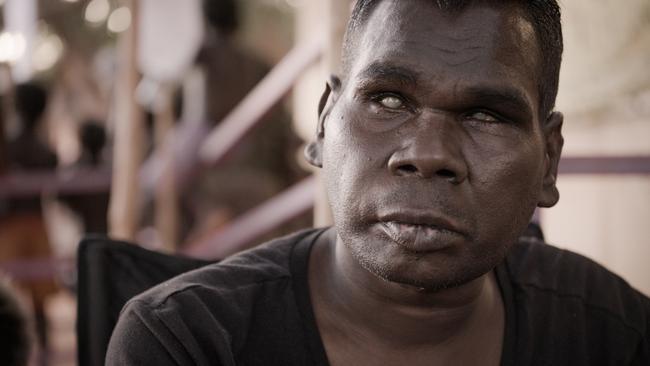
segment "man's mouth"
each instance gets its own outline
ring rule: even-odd
[[[412,252],[428,252],[441,250],[454,245],[465,238],[466,234],[453,223],[443,218],[418,215],[406,215],[402,213],[395,215],[387,215],[381,218],[379,225],[384,233],[393,241],[402,247]]]

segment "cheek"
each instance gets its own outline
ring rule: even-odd
[[[329,200],[335,219],[346,211],[353,210],[352,204],[357,201],[354,199],[358,194],[358,182],[361,178],[358,174],[362,172],[362,166],[359,161],[359,156],[362,155],[357,144],[355,144],[350,129],[350,124],[345,122],[341,116],[334,113],[332,113],[325,127],[325,133],[323,145],[323,168],[322,168]]]
[[[378,134],[373,134],[362,131],[358,128],[359,124],[354,120],[354,116],[349,111],[344,119],[341,114],[333,111],[326,125],[323,146],[323,171],[327,192],[334,217],[339,223],[343,223],[359,221],[370,214],[375,204],[374,200],[376,196],[371,193],[379,179],[383,178],[382,157],[386,155],[385,149],[386,143],[377,143],[382,140]]]
[[[511,234],[520,232],[527,224],[538,202],[538,196],[541,190],[543,166],[543,153],[537,144],[508,144],[500,153],[481,151],[482,160],[481,164],[472,165],[472,178],[475,189],[475,197],[477,206],[482,208],[481,213],[482,217],[480,221],[489,226],[498,227],[503,225],[512,227]]]

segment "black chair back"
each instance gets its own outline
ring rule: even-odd
[[[214,262],[154,252],[130,243],[116,241],[103,237],[92,237],[82,240],[78,252],[78,291],[77,320],[78,360],[80,366],[91,365],[103,365],[109,340],[122,308],[129,299],[142,292],[177,275]]]

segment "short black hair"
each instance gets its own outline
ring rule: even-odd
[[[235,32],[239,26],[239,9],[236,0],[203,0],[203,11],[206,22],[212,27],[213,27],[223,34],[229,35]]]
[[[454,12],[461,11],[469,5],[483,3],[502,5],[513,3],[521,7],[534,28],[540,52],[540,73],[538,83],[538,88],[540,96],[540,109],[541,117],[545,118],[554,109],[559,83],[559,74],[563,50],[563,43],[561,23],[561,12],[556,0],[428,0],[435,6],[444,11]],[[376,7],[383,0],[357,0],[352,12],[351,18],[348,24],[343,46],[343,72],[348,73],[354,54],[353,48],[364,25]]]
[[[79,134],[81,145],[90,155],[91,161],[93,165],[99,164],[101,151],[104,147],[106,142],[106,132],[101,122],[92,119],[88,119],[83,122],[79,129]]]
[[[21,119],[24,128],[30,131],[34,130],[45,110],[47,103],[47,91],[43,86],[35,82],[26,82],[15,86],[15,106],[16,112]]]
[[[31,335],[27,316],[4,279],[0,276],[0,344],[2,345],[0,353],[0,364],[8,366],[25,366],[28,364],[31,347]]]

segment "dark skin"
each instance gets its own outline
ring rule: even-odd
[[[555,182],[562,143],[562,114],[539,111],[539,50],[533,28],[516,6],[471,6],[459,14],[444,14],[426,1],[383,0],[374,11],[356,42],[355,57],[342,81],[334,76],[325,91],[317,139],[305,150],[309,162],[322,168],[336,226],[317,242],[310,257],[309,280],[315,317],[331,365],[499,365],[505,324],[503,303],[493,271],[528,223],[535,206],[550,207],[559,200]]]

